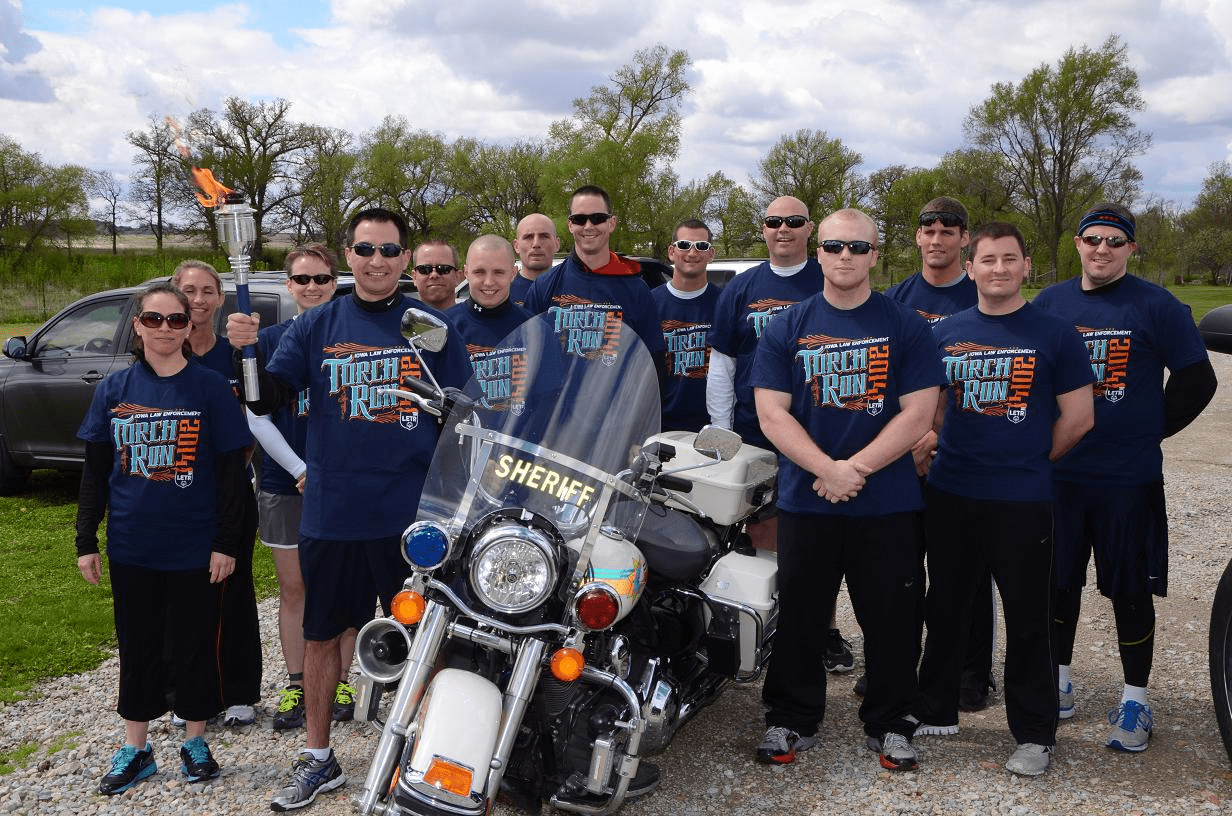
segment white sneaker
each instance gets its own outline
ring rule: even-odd
[[[173,712],[172,711],[170,722],[174,727],[183,728],[186,726],[186,721]]]
[[[1005,767],[1014,774],[1029,776],[1037,776],[1044,773],[1050,762],[1050,747],[1031,743],[1019,744],[1017,749],[1007,762]]]
[[[255,722],[256,716],[254,707],[251,705],[234,705],[227,708],[223,720],[223,724],[227,726],[240,726],[249,725]]]
[[[1058,715],[1061,720],[1072,718],[1075,714],[1075,695],[1072,683],[1067,683],[1066,688],[1058,690],[1059,708]]]
[[[960,728],[958,724],[941,726],[924,723],[921,723],[916,726],[913,737],[928,736],[952,736],[959,734]]]

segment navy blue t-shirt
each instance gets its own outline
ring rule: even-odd
[[[99,384],[77,436],[88,443],[108,443],[116,453],[108,481],[107,554],[111,561],[158,570],[173,571],[208,568],[217,524],[217,455],[247,447],[252,442],[245,416],[228,381],[193,357],[179,373],[162,378],[141,362],[111,374]]]
[[[303,460],[306,454],[309,406],[309,391],[305,389],[297,393],[292,401],[280,407],[270,415],[271,422],[294,452]],[[296,479],[268,454],[264,459],[261,472],[260,489],[267,493],[281,495],[299,495]],[[294,317],[275,325],[261,329],[258,339],[258,346],[264,359],[270,359],[287,329],[296,318]]]
[[[790,411],[824,453],[834,460],[847,459],[867,446],[900,411],[900,396],[945,383],[929,325],[913,310],[874,292],[864,304],[849,310],[834,308],[821,294],[805,299],[774,319],[761,336],[750,385],[792,395]],[[812,487],[815,477],[781,453],[777,506],[791,512],[831,515],[870,516],[919,510],[924,505],[911,453],[907,451],[898,459],[868,477],[857,497],[835,505],[818,496]]]
[[[333,540],[368,540],[400,534],[413,518],[425,476],[434,451],[439,428],[435,419],[408,400],[378,392],[382,386],[396,386],[408,376],[421,376],[420,364],[399,331],[404,309],[413,306],[443,317],[425,304],[402,295],[388,311],[370,312],[358,305],[353,295],[308,310],[290,325],[268,363],[268,372],[288,382],[295,391],[308,389],[312,412],[309,420],[305,461],[307,466],[301,532],[309,537]],[[440,353],[423,352],[426,361],[442,386],[462,387],[471,375],[464,344],[451,339]]]
[[[1086,350],[1073,327],[1028,303],[1008,315],[985,315],[976,306],[947,318],[934,328],[950,388],[946,392],[946,408],[936,456],[929,470],[928,481],[940,489],[972,499],[1039,502],[1052,500],[1052,466],[1049,459],[1053,439],[1052,428],[1058,413],[1056,398],[1094,381]]]
[[[1117,281],[1087,292],[1081,289],[1080,277],[1045,288],[1032,303],[1078,328],[1088,350],[1095,383],[1095,425],[1071,451],[1054,465],[1055,478],[1068,481],[1131,484],[1153,483],[1162,480],[1162,454],[1160,445],[1165,428],[1164,369],[1174,372],[1209,358],[1189,308],[1164,288],[1128,274]]]
[[[948,286],[936,286],[928,282],[921,273],[917,272],[899,283],[887,288],[884,295],[912,307],[933,326],[953,314],[976,305],[978,301],[978,294],[974,281],[965,273]]]
[[[720,293],[719,288],[711,284],[689,297],[680,297],[668,283],[653,290],[652,294],[658,307],[665,346],[665,389],[662,395],[663,411],[662,430],[698,431],[709,422],[706,400],[706,381],[711,347],[708,339],[712,331],[715,309]]]
[[[714,349],[735,360],[733,428],[745,442],[768,449],[772,447],[761,431],[756,412],[751,381],[754,358],[760,338],[771,319],[797,303],[822,291],[824,283],[821,267],[815,259],[809,258],[801,270],[790,276],[781,276],[774,273],[768,261],[734,277],[723,290],[716,305],[713,330],[709,339]]]

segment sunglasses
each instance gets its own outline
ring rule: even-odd
[[[1098,247],[1101,243],[1106,241],[1110,248],[1120,248],[1125,246],[1130,243],[1130,238],[1122,236],[1112,236],[1082,235],[1079,239],[1087,245],[1093,247]]]
[[[568,216],[568,221],[573,224],[580,226],[585,225],[588,221],[594,225],[605,223],[613,216],[610,213],[598,212],[597,213],[581,214],[572,214]]]
[[[933,211],[928,211],[920,215],[919,222],[919,226],[924,227],[929,226],[939,221],[946,228],[960,227],[966,228],[965,220],[961,217],[952,213]]]
[[[172,329],[179,330],[188,327],[190,322],[189,316],[184,313],[174,313],[166,315],[152,311],[143,311],[138,316],[139,323],[148,328],[157,329],[166,321],[167,325]]]
[[[802,227],[808,223],[808,217],[800,215],[791,215],[786,217],[778,216],[766,216],[763,222],[766,228],[777,229],[785,223],[790,228],[794,229]]]
[[[694,248],[701,252],[705,252],[711,249],[712,245],[710,241],[703,240],[695,241],[681,239],[673,242],[672,245],[679,250],[687,252]]]
[[[384,243],[378,246],[368,242],[361,242],[352,245],[351,248],[356,255],[363,257],[370,257],[379,251],[381,255],[387,258],[394,258],[399,256],[406,250],[398,244],[392,242]]]
[[[305,286],[312,282],[321,287],[328,284],[335,279],[332,275],[325,273],[312,275],[302,274],[289,275],[289,279],[298,285]]]
[[[825,252],[831,254],[840,254],[844,248],[850,249],[851,254],[858,255],[868,254],[874,247],[870,242],[861,241],[825,240],[820,242],[819,246]]]
[[[433,274],[434,272],[438,275],[443,276],[447,275],[457,270],[457,267],[449,264],[439,263],[441,264],[421,264],[413,267],[413,271],[422,275],[427,276]]]

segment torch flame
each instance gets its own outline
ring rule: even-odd
[[[210,169],[193,167],[191,172],[195,182],[201,188],[202,192],[195,195],[203,207],[211,208],[222,202],[227,194],[234,191],[216,181]]]

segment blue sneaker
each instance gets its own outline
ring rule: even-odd
[[[291,778],[287,784],[271,801],[270,808],[277,813],[304,807],[312,803],[318,793],[334,790],[346,783],[346,778],[332,751],[326,760],[316,760],[312,753],[305,751],[300,754],[293,764]]]
[[[100,781],[99,792],[106,795],[112,795],[121,793],[140,781],[153,775],[158,770],[152,755],[152,747],[147,743],[144,749],[139,750],[132,746],[124,745],[114,754],[110,771]]]
[[[218,777],[219,773],[219,767],[212,755],[208,745],[202,737],[194,737],[184,743],[180,751],[182,762],[181,772],[190,783]]]
[[[1072,683],[1067,683],[1066,688],[1058,690],[1059,709],[1058,715],[1061,720],[1073,718],[1075,714],[1075,696]]]
[[[1106,742],[1107,747],[1126,752],[1141,752],[1146,750],[1153,725],[1153,715],[1150,707],[1129,699],[1121,703],[1119,707],[1109,711],[1108,720],[1114,727]]]

